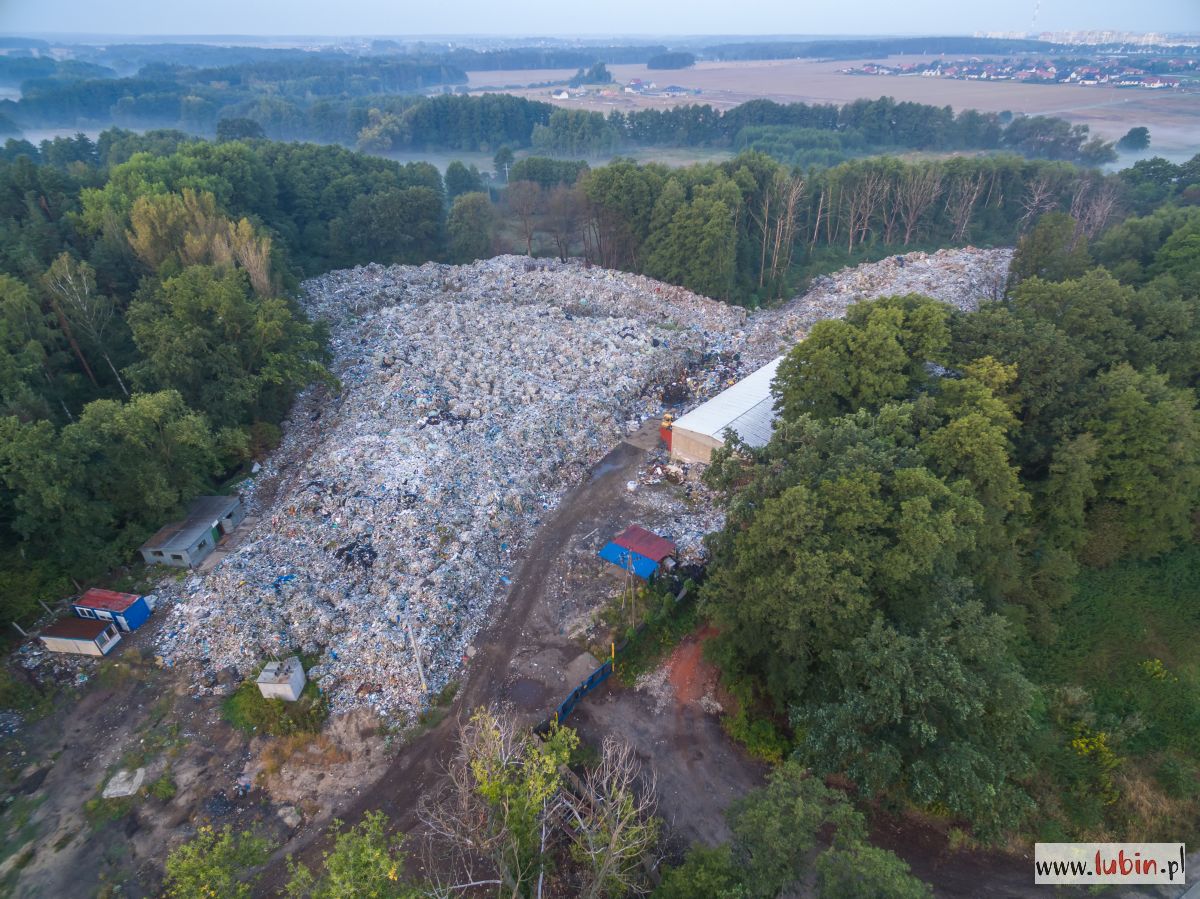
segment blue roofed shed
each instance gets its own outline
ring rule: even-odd
[[[619,545],[615,542],[609,542],[598,552],[598,556],[602,559],[625,571],[630,571],[643,580],[650,580],[659,569],[659,563],[638,553]]]

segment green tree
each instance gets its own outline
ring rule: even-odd
[[[352,199],[346,214],[335,219],[330,226],[330,239],[345,259],[356,262],[401,263],[421,263],[435,257],[442,243],[445,213],[440,191],[422,187],[388,188]]]
[[[216,899],[247,899],[252,895],[253,882],[257,877],[245,879],[249,870],[265,862],[269,854],[269,845],[266,839],[248,832],[234,833],[229,826],[218,832],[209,825],[201,826],[193,838],[172,850],[166,858],[166,896],[170,899],[197,899],[201,897]]]
[[[1125,152],[1139,152],[1148,149],[1150,145],[1150,133],[1148,127],[1138,126],[1129,129],[1123,137],[1116,144],[1118,150]]]
[[[915,295],[891,297],[853,305],[843,320],[823,320],[814,325],[807,338],[793,349],[779,366],[774,388],[783,419],[793,420],[804,414],[827,417],[866,408],[873,409],[886,402],[911,397],[929,381],[925,363],[941,359],[949,341],[949,308],[940,302]]]
[[[1080,277],[1092,263],[1087,248],[1087,241],[1076,221],[1065,213],[1054,212],[1042,216],[1030,233],[1022,237],[1018,243],[1009,271],[1008,288],[1010,292],[1025,279],[1035,276],[1047,281],[1060,281]]]
[[[824,899],[858,899],[867,895],[879,899],[924,899],[933,895],[929,886],[911,875],[908,865],[893,853],[878,847],[862,844],[844,849],[832,849],[820,855],[815,863],[820,896]]]
[[[652,893],[652,899],[743,899],[748,899],[749,895],[741,880],[741,870],[735,866],[729,844],[714,848],[698,845],[690,849],[682,865],[665,868],[660,886]]]
[[[55,388],[57,366],[53,360],[60,352],[60,336],[52,327],[52,318],[39,307],[26,285],[9,276],[0,274],[0,413],[28,420],[57,414],[61,396]]]
[[[319,361],[322,354],[320,334],[286,299],[256,295],[244,271],[193,265],[159,284],[148,283],[130,305],[126,316],[142,358],[129,369],[134,384],[143,389],[175,389],[193,406],[221,424],[248,425],[257,420],[277,422],[286,411],[295,392],[314,380],[328,377]]]
[[[223,118],[217,123],[216,132],[216,141],[229,141],[253,139],[264,139],[266,135],[262,126],[257,120],[246,118]]]
[[[509,169],[515,160],[515,155],[511,147],[502,144],[496,152],[493,158],[494,171],[497,177],[507,182]]]
[[[1096,504],[1091,516],[1092,561],[1100,563],[1110,561],[1112,551],[1146,557],[1158,554],[1189,538],[1192,532],[1192,512],[1200,503],[1200,443],[1195,392],[1169,386],[1166,377],[1152,371],[1140,373],[1127,364],[1119,364],[1096,378],[1081,412],[1081,427],[1096,439]]]
[[[863,821],[841,795],[831,790],[797,763],[792,760],[773,771],[767,784],[732,803],[726,813],[732,833],[732,860],[749,897],[773,897],[801,877],[819,840],[819,832],[827,826],[834,827],[840,839],[855,841],[863,836]]]
[[[1013,780],[1027,772],[1033,690],[1008,650],[1003,619],[984,613],[980,604],[947,598],[920,628],[894,627],[877,616],[867,632],[832,652],[829,693],[824,701],[795,707],[794,715],[805,736],[804,753],[821,773],[844,772],[869,795],[889,794],[923,806],[941,805],[972,821],[980,835],[995,837],[1016,824],[1031,810],[1031,802]]]
[[[1083,356],[1092,370],[1098,370],[1118,360],[1130,358],[1137,346],[1132,312],[1135,302],[1135,294],[1132,288],[1121,284],[1102,270],[1092,270],[1072,279],[1049,280],[1036,276],[1021,281],[1012,294],[1011,305],[1019,316],[1052,323]]]
[[[401,836],[389,837],[386,832],[387,818],[380,810],[367,813],[359,824],[345,830],[340,820],[333,823],[334,849],[325,852],[319,876],[312,874],[306,866],[288,860],[291,877],[285,893],[291,899],[417,899],[426,893],[407,883],[404,873],[406,860]]]
[[[480,191],[482,187],[482,180],[478,171],[474,165],[468,167],[458,160],[449,162],[444,177],[446,198],[451,203],[458,197],[467,193]]]
[[[479,192],[470,192],[456,197],[451,207],[447,222],[447,232],[450,248],[450,257],[454,262],[467,263],[492,255],[496,218],[495,209],[487,194]]]

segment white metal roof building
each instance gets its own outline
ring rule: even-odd
[[[725,430],[733,430],[748,446],[759,447],[766,445],[771,437],[776,416],[771,388],[782,355],[677,420],[671,428],[671,457],[682,461],[708,463],[713,450],[723,445]]]

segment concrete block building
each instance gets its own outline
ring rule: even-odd
[[[222,538],[232,532],[245,517],[245,510],[238,496],[203,496],[192,503],[184,520],[168,524],[155,533],[139,550],[146,563],[186,568],[196,567],[210,554]]]

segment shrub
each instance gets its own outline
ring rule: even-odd
[[[328,704],[313,681],[307,684],[299,700],[292,702],[262,696],[254,679],[247,679],[223,702],[223,714],[231,725],[249,735],[262,735],[282,737],[304,733],[317,734],[328,716]]]
[[[202,826],[194,838],[171,851],[166,860],[165,896],[169,899],[197,899],[204,896],[213,899],[250,899],[253,878],[245,879],[246,871],[266,861],[270,851],[267,839],[247,832],[234,833],[228,825],[219,833],[210,826]]]

